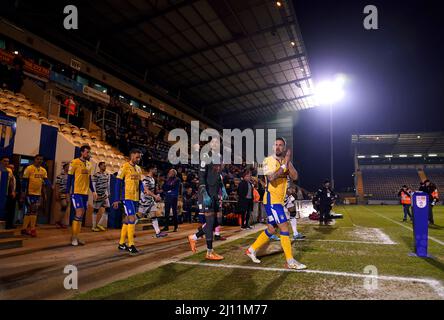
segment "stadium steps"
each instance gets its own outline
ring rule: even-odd
[[[143,231],[153,229],[151,222],[151,219],[145,218],[141,218],[143,219],[139,219],[137,224],[136,225],[136,231]]]
[[[10,230],[6,230],[2,229],[1,231],[0,229],[0,250],[10,249],[14,248],[18,248],[23,246],[23,239],[16,237],[15,236],[15,229]]]
[[[418,170],[418,174],[420,178],[420,181],[424,181],[427,180],[427,177],[424,171],[425,170],[419,169]]]

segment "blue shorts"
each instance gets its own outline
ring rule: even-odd
[[[86,212],[87,208],[88,200],[88,195],[78,194],[72,194],[71,196],[71,200],[75,210],[80,209],[84,209]]]
[[[266,204],[264,205],[265,209],[266,213],[267,213],[268,223],[272,225],[275,225],[287,222],[288,221],[286,215],[284,211],[284,208],[282,204]]]
[[[205,225],[206,221],[205,214],[201,213],[198,214],[199,222],[199,223],[203,225],[204,223]]]
[[[41,196],[35,195],[28,195],[27,197],[26,195],[26,200],[27,212],[29,213],[33,212],[33,213],[38,211],[41,204]]]
[[[139,203],[138,201],[128,200],[123,200],[123,205],[127,216],[133,216],[137,213],[138,209]]]

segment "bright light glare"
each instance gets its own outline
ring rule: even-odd
[[[343,87],[346,81],[345,76],[341,75],[337,75],[333,81],[329,80],[319,82],[315,87],[315,97],[317,101],[320,105],[330,105],[341,100],[345,94]]]
[[[429,157],[436,157],[439,155],[435,154],[428,154]]]

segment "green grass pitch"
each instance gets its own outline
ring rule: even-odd
[[[293,248],[294,257],[315,272],[288,272],[284,270],[284,255],[280,253],[263,257],[261,265],[252,263],[243,253],[246,247],[254,241],[256,234],[219,246],[216,251],[226,257],[218,264],[230,267],[209,267],[200,263],[214,263],[205,261],[203,251],[182,260],[189,264],[171,263],[158,268],[75,296],[75,299],[327,299],[444,299],[444,206],[435,207],[435,226],[429,228],[429,248],[429,253],[434,257],[426,259],[408,256],[410,252],[414,251],[412,226],[410,222],[402,223],[402,206],[338,206],[333,210],[344,215],[344,219],[337,220],[335,225],[328,227],[320,227],[315,224],[299,224],[298,229],[307,236],[307,240],[295,242]],[[360,277],[368,266],[376,267],[378,278]]]

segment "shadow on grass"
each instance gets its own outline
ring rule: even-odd
[[[156,281],[152,281],[142,286],[137,287],[122,291],[117,292],[107,296],[101,297],[101,299],[112,300],[124,300],[129,299],[133,300],[138,298],[141,295],[145,295],[151,290],[159,286],[167,285],[175,281],[178,277],[191,271],[195,269],[195,266],[186,266],[189,267],[181,271],[177,271],[176,266],[178,265],[171,264],[167,264],[167,265],[160,267],[161,273]],[[122,280],[121,283],[125,283],[125,280]],[[154,271],[150,271],[146,273],[150,273]],[[154,300],[157,297],[153,297]]]
[[[278,278],[270,282],[255,298],[255,299],[262,300],[271,299],[276,296],[275,292],[280,289],[281,285],[282,285],[289,275],[290,273],[286,272],[281,274]]]

